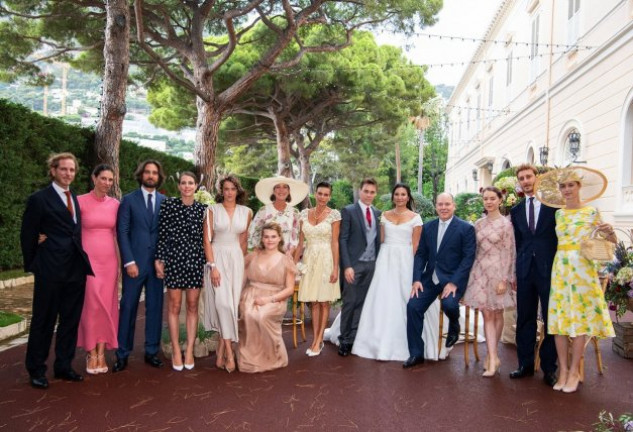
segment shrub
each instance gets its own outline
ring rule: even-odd
[[[460,193],[455,196],[456,209],[455,214],[460,218],[467,221],[473,222],[478,219],[483,215],[483,202],[480,194],[474,193]]]
[[[73,184],[73,190],[78,194],[86,193],[90,188],[89,174],[94,164],[94,132],[89,129],[68,125],[59,120],[42,116],[33,112],[22,106],[0,99],[0,187],[3,191],[3,203],[0,209],[0,271],[22,267],[19,238],[20,226],[26,200],[30,194],[50,183],[45,163],[51,153],[66,151],[72,152],[79,159],[80,169]],[[150,157],[161,161],[168,176],[178,171],[192,170],[193,166],[190,162],[146,148],[140,147],[133,143],[122,141],[120,151],[120,184],[123,194],[138,187],[133,174],[139,162]],[[172,196],[177,194],[177,184],[173,181],[168,181],[161,189]]]

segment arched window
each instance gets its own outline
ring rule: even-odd
[[[534,148],[530,145],[528,148],[526,159],[526,162],[530,164],[534,164],[535,162]]]

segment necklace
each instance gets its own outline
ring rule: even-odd
[[[400,215],[406,214],[408,211],[408,209],[403,210],[405,211],[399,212],[394,208],[393,211],[395,214]]]
[[[318,207],[314,208],[313,215],[313,216],[315,223],[318,223],[319,220],[323,214],[327,211],[328,207],[326,206],[320,211],[322,212],[317,213],[318,209]]]

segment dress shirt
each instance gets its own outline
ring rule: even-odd
[[[542,203],[533,195],[531,196],[535,198],[533,201],[534,209],[534,225],[535,229],[537,228],[538,224],[538,219]],[[531,197],[526,195],[526,204],[525,209],[526,213],[526,220],[529,224],[529,198]]]
[[[64,205],[64,207],[67,207],[67,195],[64,193],[70,189],[64,189],[56,183],[54,182],[53,181],[52,185],[54,189],[55,190],[62,201]],[[77,209],[76,209],[74,200],[71,195],[71,203],[73,210],[72,219],[73,217],[74,222],[77,223]]]

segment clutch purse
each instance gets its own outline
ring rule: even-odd
[[[598,228],[594,229],[589,237],[581,240],[580,251],[582,256],[589,260],[598,261],[612,261],[614,257],[615,244],[603,238],[595,236]]]

